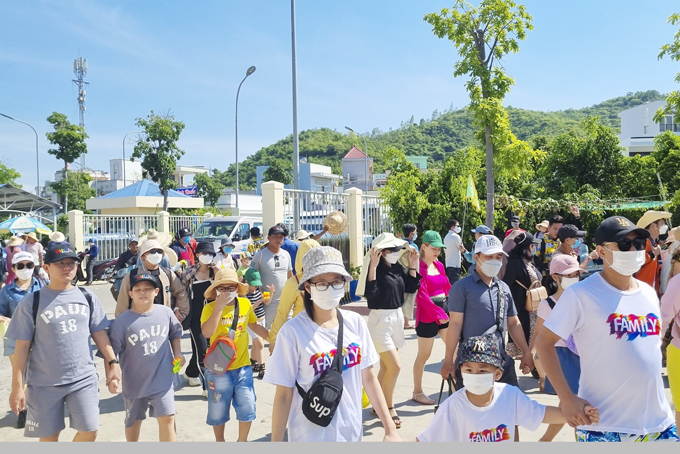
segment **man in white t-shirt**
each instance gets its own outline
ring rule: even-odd
[[[448,221],[449,231],[445,237],[444,240],[446,260],[446,274],[451,286],[460,279],[461,266],[461,253],[466,251],[459,234],[462,230],[457,220],[452,219]]]
[[[603,221],[595,232],[596,249],[604,263],[604,271],[566,289],[538,335],[536,347],[546,372],[559,397],[564,414],[571,427],[577,427],[578,441],[679,441],[670,407],[665,396],[661,372],[660,303],[653,288],[631,277],[645,261],[645,246],[649,233],[624,217],[614,216]],[[561,369],[555,349],[556,342],[571,335],[580,354],[581,368],[578,397],[571,392]],[[600,421],[596,424],[590,424],[584,412],[584,406],[590,404],[600,410]]]

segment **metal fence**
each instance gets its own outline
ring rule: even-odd
[[[171,214],[169,221],[170,234],[174,235],[182,228],[188,228],[192,233],[196,231],[205,218],[205,216],[191,215],[193,216],[172,216]]]
[[[370,249],[373,239],[384,232],[394,233],[393,225],[389,217],[389,208],[383,199],[377,196],[362,195],[362,202],[363,230],[364,242],[364,254]]]
[[[138,237],[150,228],[157,228],[158,217],[155,215],[131,215],[127,216],[115,215],[83,215],[83,231],[84,235],[82,248],[86,249],[88,240],[92,238],[97,240],[97,244],[99,248],[98,260],[109,260],[117,257],[128,248],[129,238]]]
[[[303,230],[314,233],[319,233],[323,228],[322,224],[325,217],[332,212],[337,211],[345,212],[349,196],[344,194],[338,193],[317,192],[289,189],[284,189],[284,222],[289,228],[292,238],[296,234],[298,230]]]

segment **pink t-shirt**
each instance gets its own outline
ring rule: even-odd
[[[435,261],[434,264],[439,274],[433,275],[428,274],[428,265],[420,259],[419,273],[422,277],[420,282],[420,286],[416,296],[416,311],[415,315],[416,327],[419,322],[428,323],[437,322],[440,320],[448,320],[449,316],[444,310],[432,302],[431,298],[435,296],[447,296],[451,286],[446,275],[444,266],[440,261]]]
[[[545,321],[551,313],[552,311],[549,304],[547,300],[542,300],[539,305],[537,312],[537,316]],[[578,355],[577,349],[573,340],[573,336],[570,335],[567,340],[561,339],[557,342],[556,341],[555,347],[565,347],[570,349],[574,354]]]
[[[661,299],[660,308],[660,313],[662,320],[662,327],[660,335],[664,336],[671,321],[675,321],[671,332],[672,336],[671,344],[680,349],[680,332],[679,328],[680,324],[680,273],[669,280],[664,294]]]

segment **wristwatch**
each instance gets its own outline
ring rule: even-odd
[[[119,361],[116,359],[112,359],[112,360],[108,362],[109,366],[112,366],[114,364],[119,364]]]

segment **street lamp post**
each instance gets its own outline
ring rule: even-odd
[[[11,120],[24,124],[28,126],[32,129],[35,134],[36,138],[36,160],[37,180],[36,195],[40,196],[40,186],[39,167],[39,163],[38,140],[38,136],[37,132],[34,127],[27,123],[4,114],[0,113],[0,115]]]
[[[239,197],[239,177],[238,144],[238,101],[241,87],[246,78],[253,74],[256,70],[256,66],[252,66],[248,68],[245,76],[239,85],[237,92],[236,99],[235,129],[235,165],[236,175],[235,179],[236,193],[236,207],[238,211],[239,205],[238,199]]]
[[[347,126],[345,126],[346,129],[358,135],[362,138],[364,142],[365,164],[365,189],[366,193],[367,193],[369,189],[368,182],[369,173],[368,172],[368,156],[366,140],[364,135],[359,133],[358,133],[351,128]]]
[[[126,187],[126,176],[125,159],[126,161],[125,152],[125,142],[126,138],[129,134],[138,133],[144,133],[144,131],[133,131],[126,133],[123,139],[123,171],[124,187]]]

